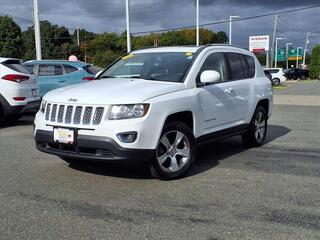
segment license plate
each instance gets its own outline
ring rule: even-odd
[[[67,129],[63,128],[55,128],[54,131],[54,141],[56,142],[68,144],[73,144],[74,142],[74,130]]]
[[[38,93],[37,95],[37,89],[32,89],[32,93],[33,97],[37,97]]]

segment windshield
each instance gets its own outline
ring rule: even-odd
[[[105,78],[140,78],[150,80],[160,81],[177,82],[182,82],[185,75],[188,69],[191,64],[193,57],[193,53],[189,52],[160,52],[155,53],[149,53],[129,54],[123,57],[100,75],[98,79]]]

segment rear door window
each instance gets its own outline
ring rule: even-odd
[[[87,65],[82,68],[88,73],[94,75],[98,72],[92,65]]]
[[[245,55],[248,65],[248,68],[249,78],[254,78],[255,74],[255,59],[251,56]]]
[[[245,78],[249,78],[249,66],[245,55],[241,54],[239,54],[241,61],[244,73],[245,73]]]
[[[65,73],[69,74],[70,73],[77,71],[79,70],[77,68],[70,65],[68,65],[64,64],[63,67],[65,71]]]
[[[35,74],[35,65],[31,64],[27,64],[29,65],[23,65],[31,72],[29,73]]]
[[[42,64],[44,65],[39,65],[39,76],[52,76],[63,75],[63,69],[61,65],[55,64],[49,65],[51,64]]]
[[[20,60],[6,60],[8,61],[4,61],[2,64],[8,68],[14,71],[21,73],[29,74],[31,73],[25,66],[20,63]]]
[[[246,70],[242,63],[240,54],[236,53],[227,53],[228,58],[231,72],[232,76],[232,80],[238,80],[245,79],[247,76]]]

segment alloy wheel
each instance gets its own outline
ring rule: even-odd
[[[258,112],[254,121],[254,135],[256,139],[257,142],[261,142],[265,136],[266,126],[266,120],[263,113],[262,112]]]
[[[183,168],[190,159],[191,153],[190,143],[186,135],[179,131],[170,131],[162,136],[157,150],[157,160],[160,166],[164,171],[169,172],[176,172]]]

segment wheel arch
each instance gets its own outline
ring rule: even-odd
[[[269,99],[262,99],[257,103],[256,108],[258,108],[260,106],[264,108],[267,114],[268,115],[269,115],[269,111],[270,105]]]
[[[194,134],[194,117],[192,111],[182,111],[180,112],[173,113],[169,115],[168,115],[164,123],[163,128],[164,126],[164,125],[170,122],[172,122],[176,121],[181,122],[187,125]]]

